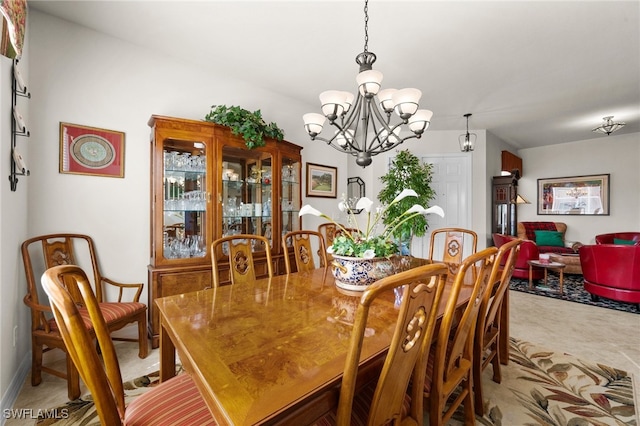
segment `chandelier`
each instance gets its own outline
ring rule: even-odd
[[[583,188],[573,187],[566,192],[569,197],[576,198],[576,199],[587,195],[587,190]]]
[[[474,150],[477,137],[476,133],[469,133],[469,117],[473,114],[469,113],[463,115],[465,116],[467,121],[466,128],[466,134],[459,135],[459,140],[460,148],[462,152],[469,152]]]
[[[609,135],[625,126],[626,123],[622,122],[613,122],[613,116],[608,116],[603,118],[603,122],[600,126],[591,130],[594,132]]]
[[[349,92],[334,90],[322,92],[319,96],[323,114],[315,113],[303,114],[304,126],[313,141],[317,139],[326,143],[339,151],[347,153],[356,157],[356,163],[364,168],[371,164],[373,156],[390,150],[409,139],[421,137],[423,133],[429,126],[433,111],[418,109],[421,91],[414,88],[380,90],[383,74],[371,68],[376,59],[376,55],[368,50],[368,0],[366,0],[364,10],[365,36],[364,51],[356,56],[356,62],[359,66],[359,73],[356,78],[358,89],[356,96]],[[327,119],[336,132],[332,135],[325,138],[319,136]],[[412,133],[401,135],[407,126]],[[392,120],[394,111],[398,117]]]

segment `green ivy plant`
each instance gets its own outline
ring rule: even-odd
[[[429,206],[429,202],[435,198],[436,192],[431,188],[432,176],[432,164],[421,164],[419,158],[406,149],[398,152],[387,173],[379,178],[385,185],[378,195],[380,202],[389,207],[385,213],[383,223],[388,225],[408,210],[413,204],[418,204],[426,208]],[[424,236],[428,225],[425,215],[419,215],[397,227],[392,235],[404,242],[412,236]],[[389,205],[403,189],[413,189],[419,197],[407,197],[392,205]]]
[[[253,112],[251,112],[238,106],[213,105],[211,111],[205,116],[205,120],[211,122],[229,127],[234,135],[241,135],[245,141],[246,145],[249,149],[264,146],[266,137],[281,141],[284,137],[284,131],[274,122],[267,124],[262,117],[260,109]]]

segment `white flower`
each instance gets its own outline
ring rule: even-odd
[[[326,250],[327,253],[332,254],[333,254],[333,246],[329,246]]]
[[[426,209],[418,204],[414,204],[414,205],[404,213],[408,214],[417,213],[424,215],[429,214],[436,214],[440,216],[440,217],[444,217],[444,213],[443,209],[439,206],[433,206]]]
[[[323,216],[323,214],[318,210],[314,208],[309,205],[304,205],[299,212],[299,216],[310,214],[316,216]]]
[[[373,204],[373,201],[366,197],[361,197],[358,201],[356,205],[356,210],[364,209],[367,213],[369,213]]]
[[[367,249],[363,254],[363,258],[366,259],[371,259],[375,257],[375,251],[372,249]]]
[[[348,207],[347,203],[345,201],[341,201],[338,205],[339,210],[342,212],[343,212],[347,211]]]
[[[418,197],[417,193],[414,190],[410,189],[403,189],[394,199],[390,204],[394,204],[399,201],[407,197],[408,196]]]

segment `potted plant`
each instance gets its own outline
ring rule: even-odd
[[[213,105],[211,111],[205,116],[205,120],[211,122],[229,127],[234,135],[241,135],[245,141],[247,147],[250,149],[257,147],[265,146],[265,137],[280,140],[284,139],[284,131],[274,122],[267,124],[262,117],[260,109],[252,112],[237,106]]]
[[[384,208],[372,209],[374,202],[366,197],[360,198],[356,204],[355,210],[364,210],[367,215],[366,227],[353,230],[346,229],[327,215],[309,205],[303,206],[299,213],[299,217],[308,214],[323,218],[335,224],[339,231],[327,251],[333,255],[333,273],[337,287],[349,290],[363,290],[369,285],[379,279],[394,273],[394,269],[391,256],[398,254],[398,247],[392,237],[404,224],[413,220],[417,217],[432,213],[444,216],[443,210],[437,205],[427,209],[411,201],[416,201],[417,193],[409,189],[400,191]],[[388,210],[398,205],[406,199],[408,207],[386,224],[382,224],[383,218],[388,218]],[[339,209],[352,215],[353,223],[358,226],[354,216],[354,211],[350,206],[345,197],[339,204]]]
[[[383,219],[385,225],[391,224],[398,220],[413,204],[428,206],[430,201],[435,198],[435,193],[431,187],[432,177],[432,164],[421,164],[419,158],[407,150],[401,150],[392,162],[388,172],[380,178],[385,185],[378,195],[378,199],[387,207]],[[413,236],[419,237],[424,236],[428,225],[425,215],[417,215],[406,221],[394,229],[393,235],[402,247],[402,254],[410,254],[410,243]],[[405,189],[410,189],[415,192],[416,198],[405,198],[396,203],[392,201]]]

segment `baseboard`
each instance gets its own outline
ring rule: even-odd
[[[14,375],[10,384],[6,392],[2,397],[1,403],[2,415],[0,418],[0,425],[4,425],[7,419],[12,417],[10,411],[13,407],[30,370],[31,364],[31,357],[27,355],[20,364],[19,367]]]

